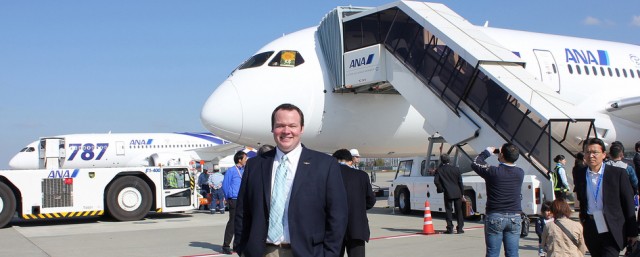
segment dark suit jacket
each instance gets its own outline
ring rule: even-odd
[[[291,245],[294,256],[338,256],[347,226],[347,202],[339,165],[335,158],[303,147],[291,190],[288,208],[288,220]],[[276,149],[259,156],[248,159],[243,176],[236,208],[235,219],[235,236],[234,247],[238,254],[248,257],[262,257],[265,251],[268,226],[271,191],[271,185],[272,167]]]
[[[434,183],[438,189],[443,189],[445,199],[456,199],[461,198],[464,190],[461,173],[458,168],[454,166],[449,164],[439,166],[437,170],[434,179]]]
[[[633,193],[626,170],[606,164],[601,184],[603,195],[603,214],[609,229],[620,249],[623,249],[628,237],[633,237],[638,235],[638,229],[635,215]],[[580,218],[583,222],[587,218],[588,202],[587,193],[591,193],[587,191],[587,167],[581,172],[577,172],[574,180],[577,195],[580,202]]]
[[[371,186],[368,175],[364,171],[351,168],[345,165],[340,165],[343,180],[346,192],[346,196],[348,205],[348,222],[346,234],[346,239],[355,239],[369,241],[370,233],[366,211],[374,206],[376,202],[376,198]]]

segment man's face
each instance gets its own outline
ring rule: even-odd
[[[300,142],[300,137],[303,132],[303,128],[300,123],[301,123],[301,118],[297,111],[293,110],[279,110],[275,113],[274,120],[274,126],[272,129],[273,136],[277,146],[282,152],[287,153],[293,150]]]
[[[594,168],[599,168],[606,156],[606,154],[602,149],[600,145],[596,144],[591,144],[593,145],[588,145],[587,149],[585,153],[585,159],[586,163],[592,170],[592,172]]]
[[[247,155],[243,155],[242,159],[240,160],[239,160],[238,164],[244,167],[245,166],[248,159]]]

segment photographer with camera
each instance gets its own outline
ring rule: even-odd
[[[486,214],[484,230],[485,234],[486,254],[487,257],[499,257],[502,242],[504,242],[506,257],[518,256],[520,232],[522,227],[521,206],[521,189],[524,177],[524,171],[520,168],[515,166],[515,162],[519,157],[519,151],[518,147],[510,143],[505,143],[499,150],[494,147],[488,147],[476,157],[471,165],[473,170],[479,175],[485,179],[487,194]],[[498,154],[499,166],[490,166],[484,161],[493,154]]]

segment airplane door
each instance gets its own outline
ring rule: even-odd
[[[120,156],[125,155],[125,147],[124,142],[120,141],[116,141],[116,155]]]
[[[538,62],[539,68],[540,68],[541,80],[544,84],[548,86],[556,92],[560,92],[560,83],[558,69],[554,58],[551,52],[546,50],[538,50],[534,49],[534,53]]]

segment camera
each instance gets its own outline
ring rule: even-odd
[[[500,153],[500,149],[497,148],[493,150],[494,155],[495,154],[499,154]]]

